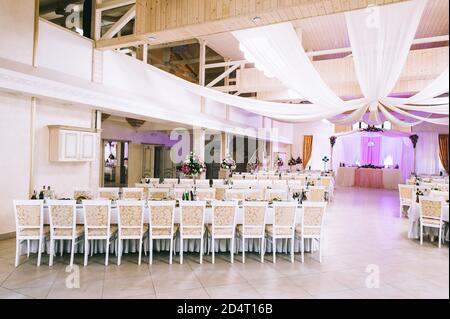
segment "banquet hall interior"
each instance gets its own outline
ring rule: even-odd
[[[0,299],[364,299],[449,299],[449,0],[294,0],[290,1],[248,0],[171,1],[145,0],[0,0],[0,136],[3,147],[0,163]]]

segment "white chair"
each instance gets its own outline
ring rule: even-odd
[[[85,267],[88,263],[89,250],[93,248],[88,240],[106,240],[105,251],[105,266],[108,266],[109,258],[109,250],[112,239],[117,235],[117,231],[118,229],[116,225],[111,225],[111,202],[108,200],[85,200],[81,203],[83,204],[84,218],[85,245],[84,250],[84,265]]]
[[[419,196],[420,218],[420,244],[423,245],[423,227],[437,228],[439,233],[439,240],[438,247],[441,248],[442,234],[443,227],[444,225],[443,221],[444,207],[444,200],[427,196]]]
[[[228,188],[228,186],[214,186],[215,190],[215,199],[218,200],[225,200],[226,192],[226,191]]]
[[[320,181],[319,179],[319,184],[321,184],[317,186],[321,186],[325,187],[329,197],[328,199],[331,201],[333,200],[334,194],[334,181],[333,177],[325,176],[326,177],[321,177]]]
[[[122,199],[125,200],[140,200],[144,199],[143,194],[143,188],[123,188],[122,191]]]
[[[291,188],[302,188],[304,185],[301,180],[297,180],[293,179],[295,180],[289,180],[288,183],[288,187]]]
[[[212,224],[208,224],[207,227],[208,233],[210,237],[211,242],[212,258],[212,263],[215,264],[215,240],[226,239],[230,239],[230,259],[232,264],[234,261],[235,239],[236,220],[238,205],[238,201],[229,201],[225,202],[217,201],[212,202]]]
[[[106,188],[99,188],[98,191],[97,197],[98,199],[109,200],[118,200],[119,198],[119,188],[108,187]]]
[[[277,249],[276,242],[277,239],[290,239],[290,244],[291,262],[294,263],[294,250],[295,232],[296,214],[298,202],[273,202],[274,212],[274,220],[273,225],[266,225],[266,233],[268,237],[272,239],[273,263],[276,263],[276,253]]]
[[[319,244],[319,262],[323,261],[322,260],[322,249],[323,227],[325,219],[326,208],[327,202],[303,202],[303,212],[301,224],[296,226],[296,236],[301,242],[301,256],[302,264],[304,261],[304,253],[305,239],[317,240]],[[311,242],[311,253],[313,250]]]
[[[400,207],[399,216],[401,219],[403,211],[405,205],[409,210],[413,204],[414,200],[414,186],[412,185],[408,185],[400,184],[398,185],[400,200]]]
[[[256,201],[265,200],[265,189],[259,188],[254,188],[256,189],[251,189],[245,190],[245,200],[252,201]]]
[[[287,180],[281,180],[277,179],[279,180],[273,180],[272,183],[272,188],[275,189],[286,189],[288,185],[287,182]]]
[[[175,183],[176,184],[169,183],[165,183],[163,184],[156,184],[155,187],[157,189],[169,190],[173,188],[174,188],[175,185],[179,185]]]
[[[195,181],[195,186],[198,187],[209,187],[209,179],[199,179]]]
[[[215,189],[213,188],[197,188],[196,190],[197,196],[197,200],[204,201],[216,200],[215,199]]]
[[[38,241],[38,252],[37,266],[40,266],[43,244],[45,244],[45,239],[49,234],[49,227],[44,225],[43,200],[13,200],[16,226],[16,248],[15,267],[18,267],[20,258],[20,249],[22,241],[26,241],[27,245],[27,258],[30,254],[30,241],[34,240]]]
[[[149,188],[148,191],[148,199],[152,199],[161,200],[169,198],[170,194],[170,188]]]
[[[47,202],[49,211],[50,231],[50,255],[49,266],[53,266],[53,259],[55,252],[55,240],[60,240],[61,245],[60,250],[61,256],[64,250],[63,243],[64,240],[71,240],[71,249],[70,266],[73,266],[75,246],[78,242],[77,240],[84,235],[84,226],[76,224],[76,200],[52,200]]]
[[[310,186],[306,191],[306,196],[308,200],[308,201],[319,202],[324,202],[325,200],[325,187],[321,186]]]
[[[285,187],[284,189],[267,189],[265,193],[265,200],[270,201],[286,201],[288,198],[288,191]]]
[[[170,249],[169,264],[172,264],[172,259],[174,244],[174,237],[176,233],[178,228],[174,224],[174,218],[176,201],[160,201],[156,202],[148,202],[149,208],[149,263],[152,264],[153,262],[153,240],[157,240],[161,239],[170,240]]]
[[[226,200],[245,200],[246,189],[226,189],[225,192],[225,196]]]
[[[260,188],[264,188],[266,189],[270,187],[272,187],[272,180],[270,179],[260,179],[262,180],[258,180],[258,185]]]
[[[237,233],[242,242],[242,262],[245,263],[245,243],[246,239],[260,239],[260,248],[261,262],[264,263],[265,244],[264,246],[265,236],[265,229],[266,213],[268,206],[268,202],[244,202],[243,206],[244,212],[243,224],[237,226]]]
[[[118,215],[118,255],[117,264],[121,265],[122,249],[123,245],[122,240],[138,240],[138,250],[139,254],[138,259],[138,264],[141,265],[142,250],[142,246],[144,234],[148,232],[148,225],[144,225],[144,208],[145,202],[137,200],[121,200],[117,201]]]
[[[173,199],[178,200],[182,200],[183,196],[187,191],[187,188],[183,187],[177,187],[172,190]]]
[[[180,203],[180,264],[183,264],[184,239],[196,239],[200,240],[200,264],[202,264],[203,258],[204,240],[203,242],[205,227],[204,223],[205,215],[206,202],[202,201],[197,201],[193,202],[189,201],[181,202]]]

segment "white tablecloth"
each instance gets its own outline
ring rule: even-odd
[[[184,251],[194,252],[199,252],[200,240],[184,240]],[[259,252],[260,246],[259,240],[246,239],[245,250],[251,252]],[[157,251],[168,251],[170,248],[170,240],[155,240],[153,248]],[[123,253],[137,252],[137,240],[124,240]],[[218,252],[224,252],[229,251],[230,245],[230,240],[220,240],[214,249]],[[289,252],[290,246],[287,240],[277,240],[277,252],[285,253]],[[96,240],[94,246],[94,253],[103,253],[105,250],[105,241]],[[61,245],[63,245],[65,252],[70,252],[70,241],[64,241],[63,243],[56,241],[55,251],[61,252]],[[268,208],[266,215],[266,224],[273,224],[274,214],[274,208]],[[83,211],[81,207],[77,207],[77,224],[84,224]],[[212,223],[212,208],[207,208],[205,212],[205,224]],[[111,224],[117,224],[117,217],[118,211],[116,207],[111,208]],[[243,208],[239,208],[237,213],[236,224],[242,224],[243,220]],[[84,240],[76,245],[76,252],[80,253],[84,253]],[[297,210],[296,223],[300,223],[303,215],[303,210],[299,207]],[[176,207],[174,220],[175,224],[180,222],[180,209]],[[242,251],[242,243],[238,237],[235,243],[236,252]],[[272,245],[270,240],[265,240],[266,253],[272,252]],[[44,223],[49,224],[49,216],[48,208],[44,208]],[[177,235],[174,244],[175,252],[179,252],[180,241]],[[295,240],[294,247],[295,252],[300,252],[301,244],[299,240]],[[307,240],[305,244],[305,251],[310,251],[312,242]],[[32,253],[37,251],[37,241],[33,241],[31,248]],[[149,250],[147,238],[144,242],[144,250],[147,251]],[[115,242],[111,248],[111,254],[115,253]],[[205,253],[208,244],[208,240],[204,240],[205,245],[204,249]],[[22,248],[22,253],[26,254],[26,244]],[[47,242],[45,251],[49,252],[49,243]],[[316,247],[314,243],[312,247],[314,251]],[[146,207],[146,216],[148,216],[148,210]]]
[[[415,239],[420,238],[420,224],[419,220],[420,216],[420,208],[418,203],[414,202],[414,203],[408,212],[408,216],[410,223],[408,234],[408,238]],[[445,240],[449,242],[449,232],[448,228],[449,216],[449,205],[445,205],[443,220],[447,222],[445,234]],[[434,228],[424,227],[424,234],[433,236],[438,237],[438,229]]]
[[[354,186],[354,182],[355,174],[356,167],[339,167],[337,173],[336,179],[336,183],[338,186],[345,187],[350,187]]]
[[[385,189],[398,189],[398,184],[402,184],[403,180],[401,171],[398,169],[383,169],[383,184]]]
[[[339,167],[337,172],[336,181],[336,185],[343,187],[351,187],[355,185],[355,175],[356,167]],[[398,184],[401,184],[403,180],[401,171],[398,169],[382,169],[383,173],[383,185],[385,189],[398,189]]]

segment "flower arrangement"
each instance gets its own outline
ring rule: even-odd
[[[360,130],[363,132],[384,132],[384,130],[380,128],[374,127],[376,126],[370,126],[370,124],[367,128]]]
[[[259,165],[259,162],[257,158],[255,161],[256,162],[248,162],[247,165],[247,171],[252,172],[256,171]]]
[[[359,168],[363,168],[378,169],[382,169],[385,167],[383,166],[378,166],[371,164],[367,164],[365,165],[359,166]]]
[[[206,167],[205,165],[194,152],[190,152],[190,153],[183,162],[181,166],[181,172],[185,174],[186,176],[195,177],[200,174],[206,171]]]
[[[288,166],[293,166],[297,165],[297,163],[296,158],[295,160],[292,156],[288,162]]]
[[[279,157],[278,158],[276,162],[276,166],[279,168],[281,168],[284,164],[283,160]]]
[[[223,169],[229,170],[231,172],[235,170],[236,168],[236,164],[234,160],[228,155],[222,160],[220,167]]]
[[[410,136],[409,137],[412,143],[413,147],[413,148],[417,148],[416,147],[419,137],[417,134],[414,134]]]
[[[335,147],[334,146],[336,142],[337,137],[336,136],[332,136],[329,138],[331,147]]]

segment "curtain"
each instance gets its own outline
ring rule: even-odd
[[[360,141],[361,145],[361,160],[362,160],[361,164],[364,165],[370,164],[375,165],[381,165],[380,159],[381,143],[381,136],[377,136],[373,137],[363,136]]]
[[[448,175],[449,173],[449,155],[448,151],[449,147],[449,135],[447,134],[442,134],[440,135],[439,136],[439,156],[442,164]]]
[[[419,139],[416,148],[416,169],[418,174],[435,175],[439,173],[439,138],[438,133],[430,132],[418,132]]]
[[[306,168],[311,158],[313,142],[313,136],[311,135],[306,135],[304,136],[303,147],[303,167]]]

